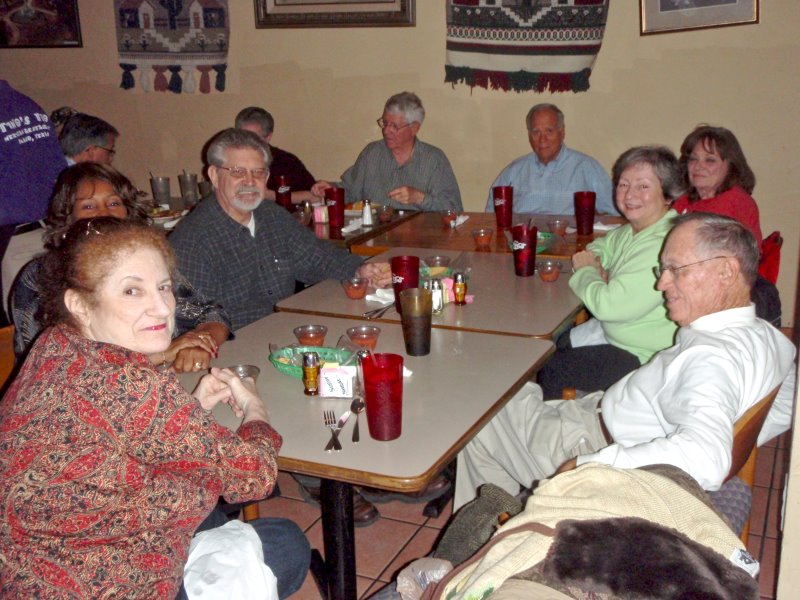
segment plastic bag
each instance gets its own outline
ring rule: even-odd
[[[397,589],[403,600],[419,600],[423,592],[430,584],[438,582],[454,568],[449,560],[425,557],[415,560],[399,573],[397,579]]]

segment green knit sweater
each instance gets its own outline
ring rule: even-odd
[[[602,265],[608,275],[608,284],[603,279],[595,267],[579,268],[571,277],[569,285],[593,316],[601,322],[606,337],[610,343],[637,356],[641,363],[645,363],[657,352],[672,345],[677,325],[668,319],[662,293],[655,289],[656,283],[653,267],[658,265],[660,252],[666,235],[671,227],[670,220],[678,214],[670,209],[658,222],[636,234],[629,223],[588,244],[587,249],[599,257]]]

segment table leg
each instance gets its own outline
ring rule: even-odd
[[[322,512],[323,535],[330,600],[353,600],[357,599],[352,487],[350,484],[327,479],[321,479],[320,499]]]

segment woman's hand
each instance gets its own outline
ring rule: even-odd
[[[172,363],[172,369],[179,373],[209,369],[210,359],[217,353],[217,344],[211,334],[194,331],[190,331],[173,340],[169,347],[163,353],[156,353],[150,356],[151,362],[155,364]]]
[[[235,374],[227,369],[212,368],[210,374],[203,377],[192,394],[200,403],[204,409],[209,410],[221,402],[228,404],[237,417],[244,417],[244,422],[255,420],[268,421],[268,415],[263,403],[255,390],[255,383],[252,379],[248,378],[243,381]]]
[[[574,270],[576,271],[583,267],[590,266],[596,268],[602,276],[604,272],[599,258],[590,251],[581,251],[574,254],[572,258],[572,265]]]
[[[209,322],[200,325],[192,331],[186,333],[173,340],[169,347],[162,353],[157,353],[150,356],[151,362],[155,364],[172,363],[172,369],[177,373],[207,370],[209,368],[211,359],[217,357],[219,347],[228,337],[229,333],[227,327],[221,323]]]
[[[377,262],[373,263],[367,263],[360,266],[356,272],[356,277],[363,277],[370,280],[370,285],[376,288],[382,288],[388,286],[391,282],[391,269],[388,262]]]

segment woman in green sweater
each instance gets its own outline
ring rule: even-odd
[[[539,381],[546,398],[561,398],[563,387],[572,387],[586,391],[604,390],[628,373],[648,361],[653,354],[671,345],[677,326],[668,319],[661,293],[655,289],[656,279],[652,270],[658,263],[660,250],[676,213],[670,209],[671,203],[681,195],[683,188],[680,165],[672,151],[659,145],[630,148],[618,158],[612,170],[616,205],[629,223],[590,243],[585,251],[576,253],[572,260],[574,273],[569,282],[571,288],[592,315],[592,319],[560,337],[556,353],[540,372]]]

